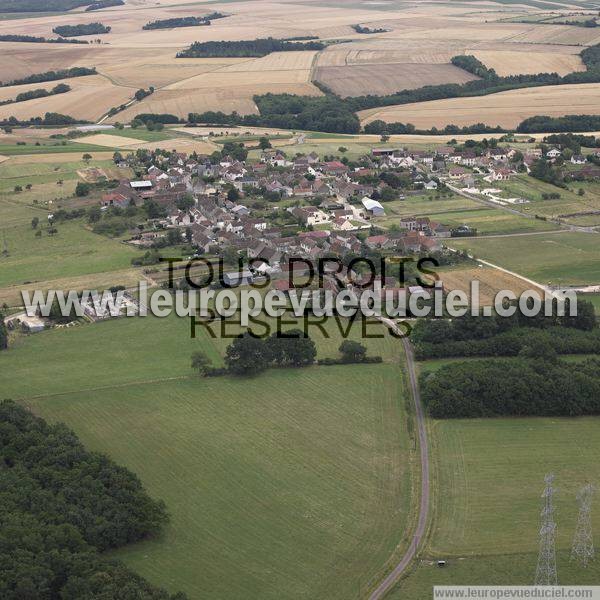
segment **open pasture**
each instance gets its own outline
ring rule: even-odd
[[[204,334],[192,341],[187,319],[120,319],[47,332],[23,339],[0,357],[0,369],[13,372],[4,392],[51,421],[66,421],[90,448],[106,452],[136,472],[151,494],[165,501],[172,520],[159,538],[118,551],[117,556],[152,581],[173,590],[184,590],[193,598],[207,596],[282,598],[300,595],[307,597],[348,598],[364,596],[381,573],[388,559],[410,543],[404,533],[412,517],[412,448],[405,409],[404,380],[399,364],[273,370],[249,380],[224,377],[201,379],[189,369],[191,351],[202,348],[217,365],[223,346],[217,346]],[[332,354],[323,348],[318,333],[315,337],[321,357]],[[328,326],[333,338],[328,344],[336,347],[342,339]],[[394,347],[379,346],[385,355],[399,350],[397,340]]]
[[[513,128],[526,118],[541,114],[558,117],[570,114],[600,114],[600,84],[582,84],[576,85],[545,86],[515,90],[484,96],[448,99],[370,109],[358,113],[363,124],[378,120],[393,122],[411,123],[421,129],[442,128],[449,124],[465,126],[481,123],[509,128]]]
[[[596,456],[600,447],[599,422],[597,416],[575,419],[534,418],[433,421],[429,427],[433,438],[435,501],[431,534],[416,569],[398,584],[390,596],[395,600],[406,598],[426,600],[432,597],[432,585],[531,585],[535,575],[539,538],[539,516],[545,473],[554,473],[556,477],[557,567],[560,585],[595,585],[600,575],[600,567],[596,561],[585,569],[568,559],[577,516],[576,492],[585,482],[598,483],[600,472]],[[600,515],[592,510],[593,529],[600,525]],[[439,558],[447,561],[446,569],[439,569],[435,563]]]
[[[600,283],[600,246],[598,234],[592,234],[569,232],[563,232],[545,235],[526,235],[513,237],[508,242],[506,238],[484,238],[454,239],[448,240],[447,244],[453,248],[470,251],[476,258],[484,259],[502,267],[530,278],[542,284],[580,285]]]

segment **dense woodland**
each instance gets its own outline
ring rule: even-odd
[[[422,398],[430,414],[435,418],[466,418],[508,416],[575,416],[600,414],[600,358],[587,359],[576,364],[558,360],[551,350],[543,346],[529,345],[517,359],[493,359],[455,363],[444,366],[434,373],[424,374],[421,378]]]
[[[262,57],[274,52],[312,50],[321,50],[326,46],[320,41],[294,41],[270,38],[264,38],[263,39],[236,41],[221,41],[195,42],[187,49],[182,51],[177,54],[177,58],[245,57]]]
[[[415,355],[420,359],[466,356],[516,356],[532,339],[549,344],[557,354],[600,353],[600,329],[597,324],[594,307],[590,302],[579,300],[577,304],[577,316],[546,316],[525,317],[519,309],[512,317],[495,316],[491,317],[465,315],[460,318],[451,320],[441,319],[419,320],[412,331],[411,338],[415,347]]]
[[[568,115],[563,117],[537,116],[526,119],[519,124],[517,131],[521,133],[533,133],[546,132],[550,133],[596,131],[600,130],[600,116],[596,115]]]
[[[73,67],[71,68],[55,71],[49,71],[28,76],[21,79],[17,79],[6,82],[0,82],[0,87],[4,87],[11,86],[45,82],[98,74],[95,68],[79,67]]]
[[[226,17],[227,15],[217,12],[215,12],[208,15],[200,17],[191,16],[166,19],[153,21],[143,26],[143,30],[167,29],[182,27],[205,26],[209,26],[212,20],[214,20]]]
[[[0,472],[0,595],[3,599],[70,600],[89,598],[163,600],[185,597],[181,594],[172,597],[165,592],[157,589],[119,563],[105,560],[99,552],[125,545],[157,534],[167,519],[164,505],[148,497],[136,476],[103,455],[86,451],[73,432],[63,425],[49,425],[13,402],[6,400],[0,403],[0,447],[2,468]]]
[[[73,37],[91,35],[105,34],[111,32],[111,27],[98,22],[95,22],[87,24],[67,25],[56,26],[52,31],[58,35],[65,37]]]

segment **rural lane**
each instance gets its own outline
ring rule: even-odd
[[[420,504],[417,525],[412,542],[401,560],[378,586],[370,596],[370,600],[379,600],[389,591],[403,573],[414,557],[426,530],[430,499],[430,472],[429,455],[425,420],[420,398],[413,351],[408,338],[403,338],[402,342],[405,350],[410,389],[414,402],[419,440],[421,469],[421,485]]]

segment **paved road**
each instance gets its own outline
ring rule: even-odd
[[[421,495],[419,513],[416,530],[414,534],[413,542],[400,561],[370,596],[370,600],[379,600],[389,591],[411,562],[414,557],[426,530],[430,498],[430,485],[429,478],[430,470],[426,428],[424,416],[421,404],[412,348],[408,339],[403,338],[402,342],[405,350],[410,387],[414,402],[419,440],[421,465]]]

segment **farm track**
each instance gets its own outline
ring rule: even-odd
[[[378,600],[384,597],[399,579],[416,555],[419,546],[425,536],[429,514],[430,496],[430,471],[429,452],[424,413],[421,402],[415,365],[413,350],[408,339],[402,337],[402,342],[404,347],[410,388],[414,403],[420,451],[421,473],[421,490],[418,520],[412,543],[398,563],[379,585],[369,597],[369,600]]]

